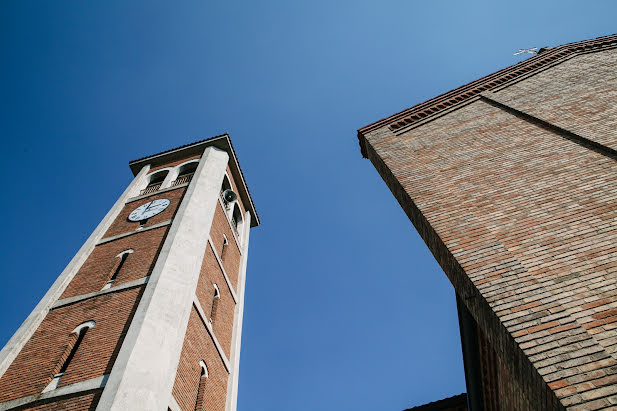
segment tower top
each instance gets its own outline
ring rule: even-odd
[[[251,227],[259,226],[260,221],[241,168],[228,133],[220,135],[191,143],[155,154],[128,162],[134,175],[137,175],[143,166],[149,164],[153,167],[165,164],[193,155],[202,154],[206,147],[213,146],[228,153],[230,157],[229,167],[234,179],[238,184],[239,195],[251,214]]]

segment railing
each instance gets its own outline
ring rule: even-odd
[[[150,185],[145,188],[146,189],[141,190],[140,195],[144,195],[152,193],[158,191],[161,186],[161,183],[157,183],[157,184]]]
[[[178,176],[176,180],[172,181],[171,184],[172,187],[175,186],[183,184],[188,183],[192,180],[193,174],[188,174],[186,175]]]

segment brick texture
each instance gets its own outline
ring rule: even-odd
[[[54,398],[48,401],[43,401],[32,404],[25,407],[16,408],[15,410],[44,411],[56,411],[65,410],[69,411],[84,410],[94,410],[97,403],[98,403],[102,390],[97,390],[92,392],[60,399]]]
[[[228,375],[218,355],[214,344],[196,310],[194,308],[191,313],[184,343],[172,394],[183,411],[194,411],[196,404],[201,372],[200,361],[204,361],[208,369],[208,377],[203,396],[203,410],[210,411],[220,411],[225,409],[226,394]]]
[[[521,391],[525,397],[517,409],[599,409],[617,402],[617,299],[617,162],[609,150],[617,141],[616,116],[617,76],[614,69],[617,53],[614,49],[577,56],[493,93],[502,101],[530,115],[526,118],[519,117],[480,98],[404,132],[395,132],[385,126],[366,134],[366,154],[376,167],[443,268],[497,355],[497,373],[514,381],[506,391]],[[592,150],[572,140],[568,135],[534,120],[534,116],[610,148]]]
[[[615,133],[617,126],[617,90],[609,84],[617,81],[617,53],[614,49],[576,56],[560,64],[556,67],[539,73],[524,81],[519,82],[497,93],[504,102],[510,106],[516,108],[612,148],[617,150],[617,137]]]
[[[164,168],[173,167],[177,166],[187,161],[201,158],[201,154],[199,155],[187,156],[175,161],[159,165],[151,168],[152,169],[148,172],[150,173]]]
[[[211,230],[211,238],[218,253],[223,253],[223,249],[225,250],[223,255],[221,257],[226,272],[231,282],[237,290],[238,273],[241,257],[238,245],[234,239],[229,222],[227,218],[223,206],[219,203],[216,209]],[[223,234],[227,238],[228,242],[227,246],[223,247]]]
[[[119,270],[113,286],[120,285],[150,275],[152,269],[169,228],[169,225],[159,228],[142,232],[110,242],[99,245],[95,248],[69,285],[63,294],[61,298],[65,298],[99,291],[105,285],[118,261],[117,255],[128,249],[134,249],[133,253],[129,254]]]
[[[217,284],[220,291],[220,298],[217,304],[216,315],[215,319],[212,324],[214,332],[228,357],[230,356],[231,342],[235,305],[233,298],[214,255],[212,248],[208,246],[202,267],[196,291],[196,296],[207,317],[210,315],[213,301],[214,284]]]
[[[55,309],[50,311],[30,340],[29,340],[0,380],[0,402],[40,393],[52,379],[54,371],[70,339],[71,332],[79,325],[87,321],[94,320],[97,324],[87,332],[80,346],[60,382],[59,387],[101,376],[110,372],[142,293],[142,287],[134,288],[100,296]]]

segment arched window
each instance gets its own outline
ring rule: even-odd
[[[223,239],[222,243],[220,259],[224,261],[224,259],[229,242],[228,241],[227,237],[223,234]]]
[[[236,203],[233,210],[232,217],[232,225],[239,239],[240,239],[242,231],[242,226],[243,222],[242,215],[240,208],[237,203]]]
[[[210,323],[214,323],[217,311],[218,303],[220,299],[220,291],[217,284],[214,284],[213,289],[213,295],[211,308],[210,319]]]
[[[59,383],[61,378],[66,372],[69,366],[80,346],[88,330],[96,325],[94,321],[88,321],[77,326],[69,336],[69,340],[59,361],[55,368],[51,382],[46,387],[43,391],[44,392],[50,391],[56,389]]]
[[[208,370],[206,365],[203,359],[200,363],[200,374],[197,395],[195,407],[195,411],[202,411],[204,408],[204,398],[205,388],[208,377]]]
[[[101,290],[109,289],[113,284],[116,279],[119,272],[127,258],[129,254],[134,252],[133,248],[128,250],[124,251],[117,256],[114,265],[110,271],[109,275],[108,280]]]
[[[224,199],[223,194],[226,190],[231,190],[232,188],[228,177],[225,173],[223,180],[220,191],[221,199],[227,210],[228,208],[229,210],[229,205],[227,201]]]
[[[140,192],[140,195],[144,195],[152,193],[158,191],[166,177],[169,171],[170,170],[162,170],[152,174],[149,178],[147,187]]]
[[[194,174],[198,166],[198,160],[196,160],[185,164],[181,166],[178,171],[178,175],[176,179],[171,184],[171,186],[175,186],[188,183],[192,180]]]

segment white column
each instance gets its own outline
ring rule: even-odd
[[[141,300],[116,360],[96,410],[166,410],[169,404],[196,287],[218,198],[218,194],[228,160],[227,153],[211,146],[206,149],[172,224]]]
[[[234,322],[232,334],[231,360],[232,368],[228,380],[227,396],[226,403],[226,411],[236,411],[237,403],[241,341],[243,316],[245,287],[249,240],[249,236],[251,223],[251,217],[250,212],[246,212],[243,221],[243,233],[241,233],[242,245],[242,258],[239,271],[239,277],[237,293],[238,298],[238,302],[235,309]]]
[[[178,167],[174,167],[170,169],[161,185],[160,189],[163,189],[171,186],[171,182],[175,180],[177,180],[176,179],[178,175]]]
[[[98,242],[103,236],[123,208],[128,198],[133,197],[145,184],[145,179],[151,165],[145,165],[125,190],[63,271],[31,313],[0,352],[0,377],[4,374],[10,365],[45,317],[52,306],[58,299],[79,270]]]

